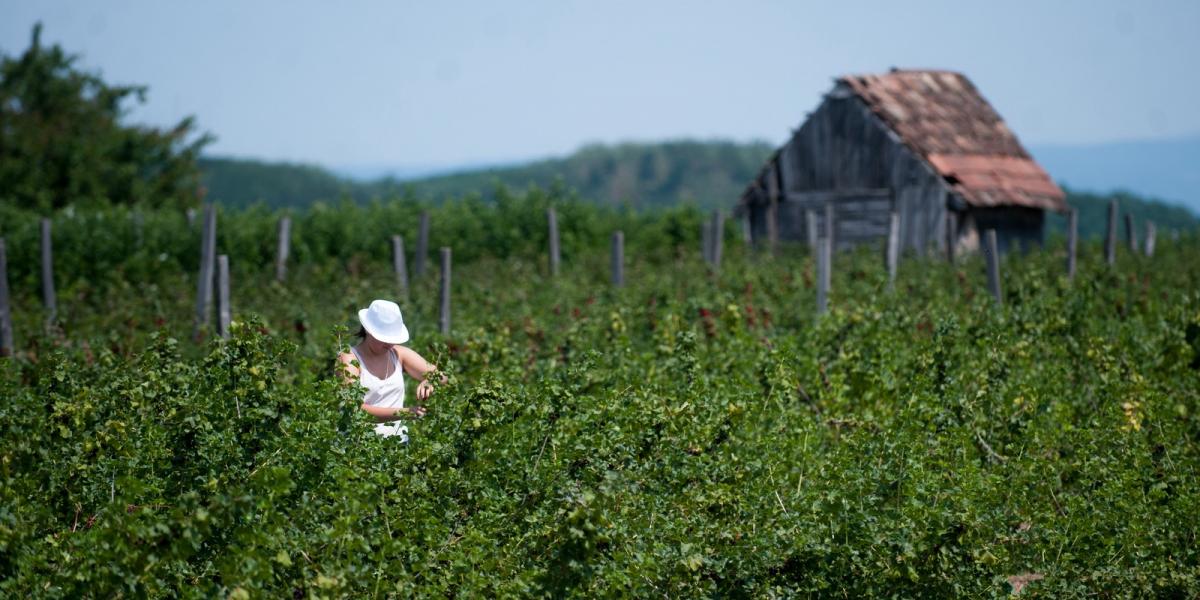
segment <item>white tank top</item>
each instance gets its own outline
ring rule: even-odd
[[[385,379],[381,379],[374,375],[366,368],[365,363],[355,348],[351,346],[350,350],[360,364],[360,385],[366,389],[363,400],[366,405],[388,408],[403,408],[405,396],[405,384],[400,361],[394,352],[389,352],[392,373]],[[396,435],[401,436],[403,442],[408,442],[407,429],[400,420],[378,423],[374,428],[376,433],[386,437]]]

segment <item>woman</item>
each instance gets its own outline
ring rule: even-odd
[[[399,435],[404,443],[408,441],[407,430],[398,419],[408,415],[419,417],[426,413],[422,406],[404,407],[405,392],[404,371],[419,381],[416,390],[417,401],[424,401],[432,394],[433,388],[427,376],[436,371],[436,367],[412,350],[400,345],[408,341],[409,335],[397,303],[385,300],[374,300],[367,309],[360,310],[358,314],[361,327],[358,333],[361,341],[349,351],[341,354],[337,357],[344,366],[343,377],[351,384],[356,380],[366,389],[363,399],[362,408],[380,422],[375,427],[376,434],[387,437]]]

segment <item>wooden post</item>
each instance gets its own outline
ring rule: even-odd
[[[1126,213],[1124,216],[1127,241],[1130,252],[1134,254],[1138,253],[1138,244],[1136,232],[1134,225],[1133,217],[1131,213]]]
[[[832,238],[825,238],[819,242],[816,259],[817,277],[817,286],[816,307],[818,316],[826,312],[828,303],[828,297],[831,279]]]
[[[1151,221],[1146,221],[1146,228],[1144,252],[1145,256],[1152,257],[1155,249],[1156,235],[1156,225]]]
[[[887,241],[885,260],[889,278],[888,283],[889,289],[894,288],[895,281],[897,273],[900,244],[900,214],[896,211],[891,211],[889,215],[889,231]]]
[[[276,269],[276,281],[283,282],[286,280],[287,262],[290,252],[290,231],[291,221],[289,216],[282,216],[278,222]]]
[[[414,277],[419,277],[423,276],[425,271],[428,247],[429,227],[429,216],[428,211],[424,211],[420,214],[417,244],[414,257],[413,272]]]
[[[958,214],[952,211],[947,211],[945,225],[946,229],[945,234],[945,248],[947,261],[952,265],[955,263],[955,257],[958,234]]]
[[[808,208],[805,212],[805,217],[807,241],[811,254],[815,257],[818,251],[819,235],[819,230],[816,211]]]
[[[229,262],[227,255],[222,254],[217,257],[217,311],[218,315],[217,328],[218,335],[223,339],[229,339],[231,322],[230,289]]]
[[[7,267],[6,246],[4,238],[0,238],[0,357],[10,357],[14,355],[14,349],[11,313],[11,303],[8,284]]]
[[[213,284],[215,269],[216,211],[214,205],[210,204],[205,206],[203,228],[201,232],[201,252],[198,282],[196,319],[193,334],[194,340],[199,341],[203,328],[209,324],[210,312],[210,307],[213,300]]]
[[[1117,201],[1114,199],[1109,202],[1108,213],[1107,228],[1105,242],[1105,255],[1107,264],[1111,266],[1115,264],[1117,228]]]
[[[611,272],[612,284],[616,287],[623,287],[624,283],[624,237],[622,231],[617,231],[613,233],[611,243]]]
[[[550,206],[547,210],[548,233],[549,239],[549,259],[550,273],[553,278],[559,274],[560,260],[559,232],[555,208]]]
[[[449,335],[451,326],[451,250],[448,246],[440,248],[441,270],[440,303],[439,320],[439,325],[442,335]]]
[[[831,253],[836,249],[835,228],[835,217],[834,202],[830,201],[825,204],[824,236],[830,248]]]
[[[51,229],[51,220],[44,217],[41,221],[41,270],[43,301],[46,312],[46,329],[53,327],[57,320],[57,306],[53,272],[52,242]]]
[[[408,289],[409,285],[406,260],[404,249],[403,237],[399,235],[393,235],[391,238],[392,242],[394,271],[397,279],[397,285],[398,293],[401,298],[406,299],[408,295]]]
[[[989,290],[998,304],[1002,304],[1000,273],[997,239],[996,233],[994,229],[987,229],[986,236],[985,255]]]
[[[1067,237],[1067,275],[1069,279],[1073,279],[1076,272],[1076,261],[1078,238],[1078,210],[1073,208],[1068,212]]]
[[[768,203],[767,210],[767,232],[769,251],[772,256],[776,256],[778,252],[779,239],[778,216],[779,197],[782,192],[778,174],[779,169],[778,160],[772,161],[770,170],[766,175],[766,190]]]
[[[778,205],[777,201],[773,199],[768,206],[767,211],[767,222],[768,246],[770,255],[774,256],[778,254],[779,241],[778,228]]]
[[[706,266],[712,266],[712,235],[711,231],[712,225],[711,220],[705,220],[701,222],[700,232],[701,234],[701,243],[702,259]]]
[[[723,246],[724,218],[720,210],[718,209],[713,211],[711,224],[712,230],[711,234],[710,259],[714,270],[719,271],[721,262]]]

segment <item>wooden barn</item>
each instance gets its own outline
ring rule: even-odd
[[[982,231],[995,228],[1001,250],[1041,243],[1046,210],[1066,211],[1064,193],[1026,151],[993,108],[965,76],[949,71],[894,70],[882,75],[845,76],[837,79],[831,91],[785,145],[777,150],[742,195],[733,214],[748,219],[750,234],[754,241],[805,240],[824,228],[824,206],[831,201],[834,207],[834,243],[838,249],[887,236],[890,211],[899,213],[901,247],[918,251],[943,250],[953,242],[955,251],[977,249]]]

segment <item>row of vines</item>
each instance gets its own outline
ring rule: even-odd
[[[955,263],[908,257],[891,292],[876,248],[836,256],[829,313],[815,317],[813,261],[801,252],[767,260],[733,243],[719,275],[705,269],[696,244],[702,216],[693,210],[650,216],[591,210],[536,193],[480,207],[435,209],[431,244],[455,246],[455,329],[449,337],[436,334],[434,278],[418,279],[403,306],[416,349],[448,373],[405,443],[374,437],[353,388],[338,382],[331,359],[348,344],[354,312],[376,297],[395,298],[386,236],[412,233],[416,217],[403,205],[327,208],[296,216],[296,262],[286,283],[271,282],[274,215],[262,211],[222,214],[222,243],[235,265],[233,339],[190,342],[199,234],[174,212],[146,212],[139,236],[125,213],[55,216],[61,329],[43,333],[34,268],[25,266],[24,217],[6,221],[19,348],[0,370],[0,596],[141,596],[248,597],[939,596],[1197,596],[1200,585],[1200,239],[1162,243],[1153,259],[1123,253],[1110,269],[1093,243],[1082,244],[1077,278],[1065,278],[1061,244],[1003,261],[1005,303],[998,308],[985,290],[978,256]],[[541,213],[556,201],[565,238],[563,276],[546,276]],[[630,247],[625,289],[607,286],[606,234],[624,227]]]

